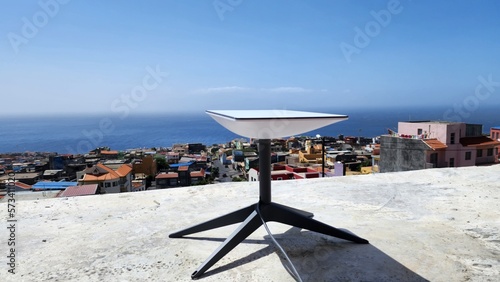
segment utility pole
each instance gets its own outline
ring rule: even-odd
[[[322,177],[325,177],[325,137],[323,137],[319,134],[316,135],[316,136],[318,139],[321,138],[322,150]]]

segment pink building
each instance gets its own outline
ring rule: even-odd
[[[418,121],[414,122],[398,122],[398,133],[394,133],[390,136],[385,136],[381,142],[381,172],[408,170],[420,169],[436,167],[453,167],[472,166],[480,164],[493,163],[499,161],[497,160],[499,141],[490,139],[482,134],[482,125],[457,122],[433,121]]]
[[[500,141],[500,126],[495,126],[490,129],[490,138],[497,141]],[[497,147],[497,152],[500,151],[500,146]],[[500,158],[500,153],[496,156],[499,158]]]

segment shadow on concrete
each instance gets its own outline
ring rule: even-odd
[[[429,281],[406,267],[373,245],[369,244],[357,244],[336,238],[327,236],[309,231],[301,230],[297,228],[292,228],[285,233],[273,235],[287,253],[303,281]],[[283,265],[287,268],[288,263],[280,252],[278,252],[280,258]]]
[[[294,227],[281,234],[272,234],[286,252],[297,271],[303,281],[429,281],[412,271],[371,244],[358,244]],[[225,265],[207,271],[201,278],[211,276],[237,267],[275,253],[279,255],[283,267],[289,272],[290,267],[288,262],[267,234],[263,240],[244,240],[241,244],[262,244],[268,246]],[[223,242],[226,238],[184,237],[188,239],[218,241]],[[291,274],[290,280],[294,280]]]
[[[259,250],[244,257],[227,264],[206,272],[202,277],[206,277],[214,275],[237,267],[245,264],[259,259],[274,253],[276,249],[274,245],[268,245],[273,243],[262,239],[262,244],[269,244],[264,248]],[[245,241],[242,242],[245,243]]]

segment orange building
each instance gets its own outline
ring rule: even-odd
[[[130,165],[126,164],[121,165],[116,171],[100,163],[95,165],[84,170],[79,177],[78,181],[79,185],[94,184],[98,184],[100,188],[102,193],[111,193],[128,192],[132,191],[132,168]]]

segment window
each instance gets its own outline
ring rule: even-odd
[[[471,160],[471,152],[469,151],[467,152],[465,152],[465,160]]]
[[[487,156],[493,156],[493,148],[489,148],[488,150],[487,148]]]
[[[455,144],[455,133],[451,133],[450,138],[450,144]]]
[[[417,129],[417,134],[420,135],[423,133],[423,130],[420,128]]]
[[[454,162],[454,158],[450,158],[449,161],[449,167],[454,167],[455,166]]]
[[[482,157],[483,155],[483,150],[481,149],[477,149],[477,154],[476,152],[477,156],[478,157]]]

